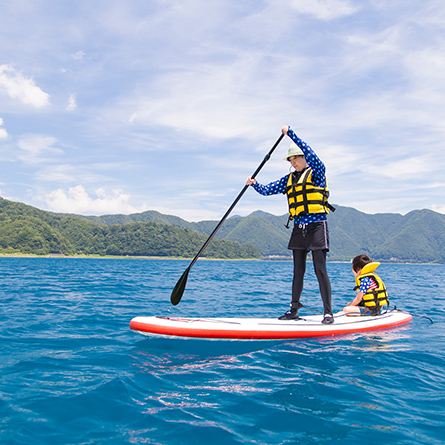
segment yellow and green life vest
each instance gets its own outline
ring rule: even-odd
[[[359,305],[361,306],[372,307],[388,305],[389,307],[389,301],[387,291],[385,286],[383,282],[378,275],[374,273],[375,269],[381,264],[378,262],[372,262],[367,264],[362,268],[361,273],[355,280],[356,286],[354,290],[359,290],[361,280],[365,277],[371,277],[375,280],[377,284],[377,288],[373,289],[368,289],[366,293],[363,296],[362,301]]]
[[[285,192],[287,196],[289,207],[289,219],[293,219],[298,216],[317,213],[318,214],[323,213],[328,214],[330,210],[334,211],[335,210],[328,202],[329,192],[327,187],[321,187],[315,186],[312,182],[312,169],[308,168],[299,176],[293,172],[289,176]]]

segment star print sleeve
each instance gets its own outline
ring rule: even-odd
[[[371,286],[372,282],[370,277],[365,277],[360,281],[360,285],[359,292],[361,292],[364,294],[366,293],[370,286]]]
[[[312,181],[316,186],[321,187],[326,187],[326,181],[325,177],[326,169],[324,163],[320,160],[311,147],[299,138],[289,126],[288,135],[298,147],[300,147],[305,155],[306,160],[308,164],[312,170]]]
[[[288,176],[290,175],[287,175],[282,178],[276,181],[270,183],[266,185],[263,185],[257,182],[256,184],[252,184],[252,187],[260,194],[266,196],[284,193],[287,184]]]

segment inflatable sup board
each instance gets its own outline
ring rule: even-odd
[[[326,325],[321,323],[323,316],[319,315],[303,317],[298,320],[279,320],[275,318],[192,318],[141,316],[133,318],[130,323],[130,329],[146,336],[152,336],[215,339],[270,340],[306,338],[329,336],[371,331],[390,328],[408,323],[413,317],[409,314],[395,309],[378,316],[347,316],[342,312],[334,314],[334,324]]]

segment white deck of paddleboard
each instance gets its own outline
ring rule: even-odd
[[[146,336],[164,336],[201,338],[242,339],[274,339],[318,337],[376,330],[393,327],[407,323],[412,319],[411,315],[401,311],[393,310],[378,316],[347,316],[341,312],[334,315],[334,324],[326,325],[321,323],[323,315],[305,316],[298,320],[279,320],[275,318],[192,318],[144,316],[132,318],[129,328]]]

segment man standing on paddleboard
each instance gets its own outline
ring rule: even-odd
[[[329,236],[327,224],[327,216],[330,210],[335,210],[327,201],[329,195],[325,173],[325,166],[315,153],[312,148],[299,138],[290,127],[284,126],[281,133],[289,136],[293,141],[284,160],[289,161],[294,171],[278,180],[267,185],[263,185],[250,177],[246,180],[246,185],[252,185],[255,190],[262,195],[267,196],[283,193],[287,195],[289,207],[289,220],[294,220],[294,226],[288,247],[293,252],[294,272],[292,290],[292,298],[290,309],[282,316],[278,318],[281,320],[295,320],[299,318],[298,311],[301,306],[300,302],[306,265],[307,254],[311,250],[315,273],[318,279],[324,310],[323,324],[330,324],[334,322],[331,305],[331,287],[326,267],[326,259],[329,248]]]

